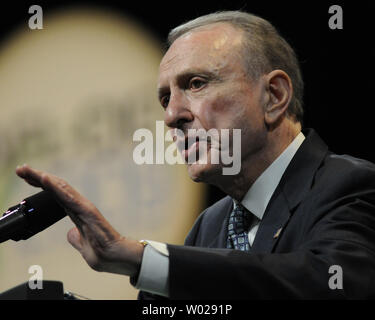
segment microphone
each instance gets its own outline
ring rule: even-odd
[[[59,205],[50,191],[42,191],[25,199],[15,206],[9,208],[0,219],[0,243],[10,239],[16,241],[25,240],[42,231],[66,216],[67,215],[63,207]]]

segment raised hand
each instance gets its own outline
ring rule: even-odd
[[[64,208],[76,227],[70,230],[66,236],[70,244],[79,251],[90,267],[97,271],[101,271],[121,274],[132,276],[138,272],[142,260],[143,250],[143,245],[137,241],[128,239],[120,235],[108,222],[93,204],[65,181],[57,176],[38,170],[34,169],[27,165],[24,165],[16,168],[16,174],[28,183],[33,186],[42,188],[51,192],[55,195],[56,199]]]

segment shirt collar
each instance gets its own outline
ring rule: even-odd
[[[303,142],[305,137],[301,131],[292,142],[257,179],[253,184],[245,195],[241,203],[244,207],[256,216],[260,220],[262,220],[265,210],[285,171],[293,157]]]

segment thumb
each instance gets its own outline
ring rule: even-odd
[[[81,251],[82,247],[81,238],[81,236],[77,227],[75,227],[68,231],[67,238],[68,242],[76,249],[79,251]]]

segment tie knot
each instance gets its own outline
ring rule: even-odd
[[[234,225],[232,226],[233,230],[235,234],[240,234],[248,231],[251,225],[252,219],[252,214],[244,207],[240,204],[236,203],[233,210],[230,220],[230,224]],[[231,225],[230,228],[231,230]]]

